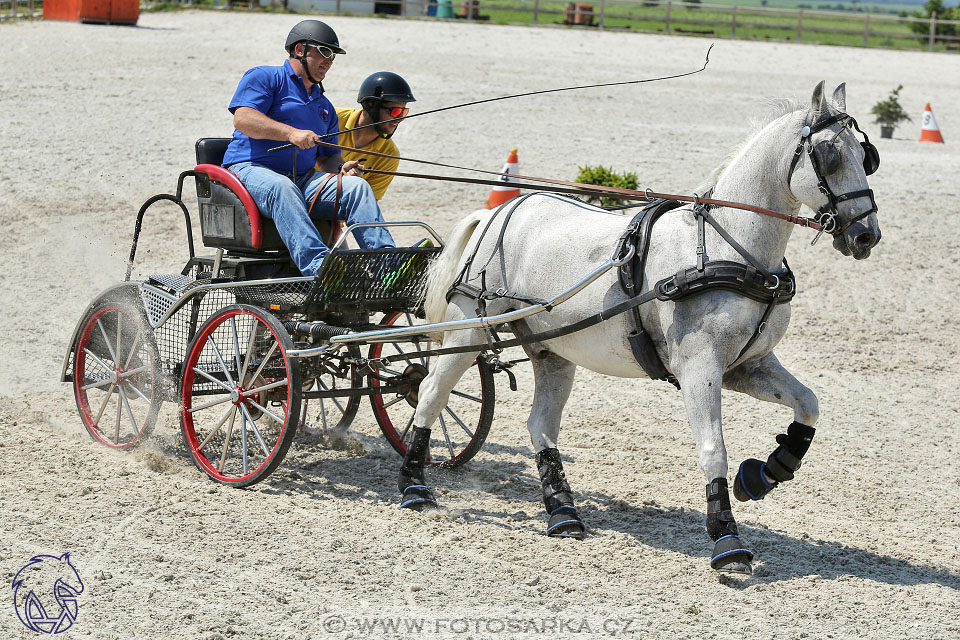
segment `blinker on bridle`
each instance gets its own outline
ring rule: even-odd
[[[801,138],[797,145],[787,178],[788,186],[799,160],[805,149],[809,157],[821,192],[829,201],[817,211],[814,218],[823,228],[810,244],[815,244],[823,232],[836,236],[843,234],[852,224],[878,211],[872,189],[857,190],[838,195],[834,194],[825,177],[839,171],[841,164],[840,154],[834,143],[843,129],[837,132],[831,139],[812,144],[811,136],[839,122],[845,126],[849,123],[865,138],[861,145],[864,152],[863,167],[866,175],[871,175],[878,169],[880,161],[879,154],[875,146],[870,143],[869,138],[859,127],[857,121],[846,113],[840,113],[811,124],[806,124],[800,131]],[[839,203],[867,196],[870,200],[871,208],[854,217],[841,227],[838,227],[839,212],[837,210]]]

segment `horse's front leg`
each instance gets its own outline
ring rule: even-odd
[[[787,433],[778,435],[776,439],[779,446],[771,453],[766,462],[750,458],[741,463],[734,485],[734,495],[739,501],[760,500],[781,482],[792,480],[812,442],[815,431],[814,426],[819,418],[819,408],[816,396],[781,365],[772,352],[758,360],[739,366],[724,377],[724,387],[747,394],[759,399],[792,407],[794,411],[794,422],[788,426]]]
[[[723,371],[720,355],[712,345],[703,343],[694,345],[693,340],[688,337],[671,360],[682,389],[685,406],[696,444],[701,468],[708,482],[706,486],[707,509],[706,524],[707,533],[714,542],[710,566],[719,571],[750,574],[753,554],[740,543],[738,528],[732,513],[726,476],[728,471],[726,450],[723,439],[721,415],[721,394]]]

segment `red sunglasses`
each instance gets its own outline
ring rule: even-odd
[[[406,117],[411,109],[408,108],[392,107],[383,107],[389,114],[391,118],[397,118]]]

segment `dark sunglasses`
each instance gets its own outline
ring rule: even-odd
[[[383,110],[387,111],[391,118],[397,118],[406,117],[410,110],[409,108],[391,107],[383,107]]]
[[[322,57],[326,59],[333,59],[336,54],[334,50],[329,47],[321,45],[311,43],[307,43],[306,46],[310,47],[315,48]]]

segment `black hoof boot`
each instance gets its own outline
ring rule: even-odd
[[[430,429],[414,427],[412,441],[405,456],[398,478],[398,487],[401,494],[401,500],[400,509],[412,509],[418,511],[439,506],[431,490],[425,483],[424,467],[429,445]]]
[[[777,486],[777,482],[771,483],[765,478],[764,471],[766,464],[760,460],[751,458],[742,462],[736,477],[733,490],[735,496],[738,501],[745,502],[751,500],[762,500],[767,493]]]
[[[707,504],[707,532],[715,543],[710,563],[711,567],[717,571],[750,575],[752,570],[753,553],[741,545],[736,523],[732,513],[726,478],[718,478],[706,486]]]
[[[582,539],[585,535],[586,528],[574,505],[569,485],[566,480],[558,450],[550,447],[536,454],[536,461],[541,480],[544,504],[549,516],[548,526],[546,532],[548,536],[555,537]]]
[[[553,537],[583,539],[585,535],[585,526],[576,509],[573,505],[567,505],[556,508],[550,515],[546,535]]]
[[[741,465],[734,484],[734,495],[739,501],[760,500],[780,483],[794,479],[794,474],[801,466],[803,457],[808,450],[815,432],[814,428],[794,421],[789,427],[786,434],[780,434],[775,438],[779,446],[770,455],[765,463],[755,459],[745,460]]]
[[[406,487],[402,492],[400,509],[412,509],[418,511],[439,506],[430,488],[425,485],[415,484]]]

